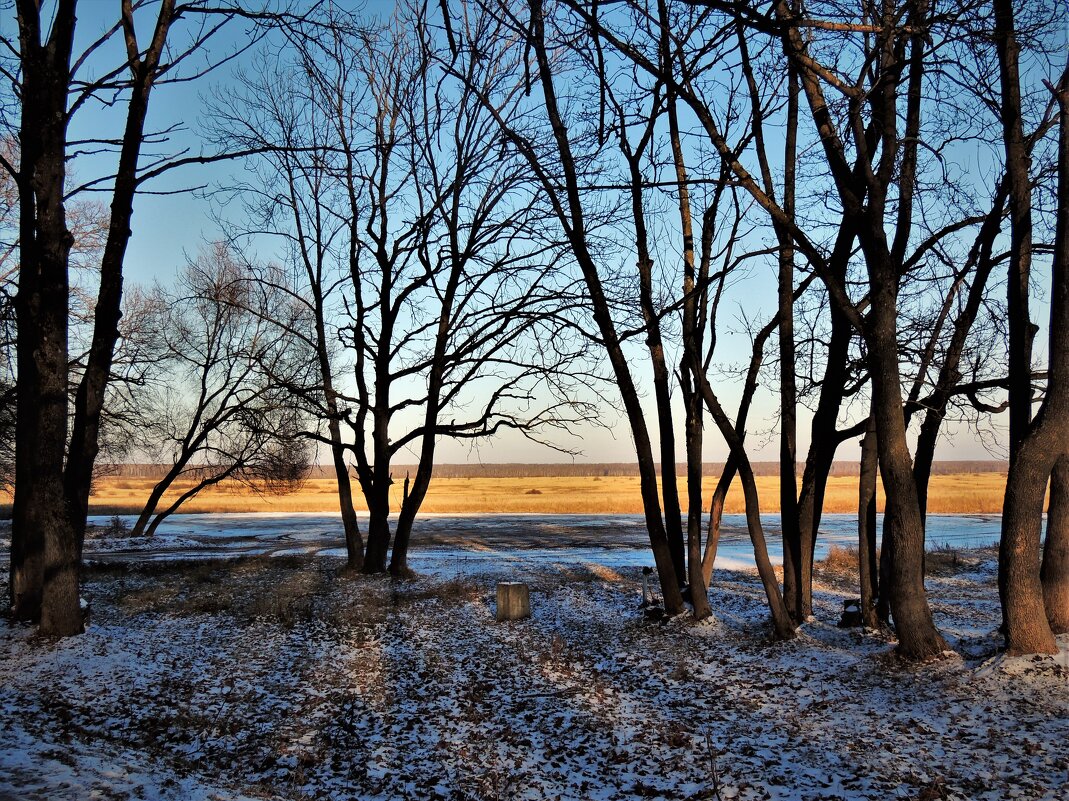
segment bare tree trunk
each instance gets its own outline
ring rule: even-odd
[[[886,490],[887,516],[891,525],[885,525],[884,547],[893,546],[894,556],[890,571],[891,609],[899,641],[898,650],[906,659],[921,660],[937,656],[946,650],[946,643],[935,627],[924,589],[924,527],[912,473],[912,462],[907,443],[904,417],[902,412],[897,333],[897,269],[888,259],[882,262],[876,254],[869,254],[872,307],[868,337],[873,390],[873,413],[876,422],[880,471]]]
[[[687,485],[688,495],[687,538],[687,574],[695,619],[702,620],[712,615],[702,568],[701,532],[702,498],[702,446],[703,440],[702,399],[697,389],[703,370],[700,357],[701,343],[704,333],[699,323],[700,298],[696,283],[693,225],[686,169],[680,135],[675,94],[669,91],[667,101],[670,135],[676,175],[679,186],[679,208],[684,260],[683,305],[683,355],[680,367],[680,381],[686,412]],[[670,58],[667,45],[667,12],[663,0],[659,4],[662,27],[662,41],[665,58]],[[662,481],[664,481],[664,468],[662,460]]]
[[[159,482],[155,484],[131,531],[131,535],[135,537],[144,535],[149,524],[160,502],[168,489],[182,472],[187,463],[187,459],[179,459]]]
[[[94,311],[93,336],[86,366],[75,397],[73,421],[64,480],[72,526],[76,537],[77,560],[81,558],[93,469],[99,449],[99,434],[106,389],[110,377],[121,315],[125,253],[132,233],[133,202],[138,188],[138,167],[150,97],[170,26],[175,16],[175,0],[162,0],[150,43],[143,53],[130,35],[127,39],[127,54],[133,79],[110,209],[110,223],[101,263],[97,301]],[[123,15],[132,29],[134,12],[124,10]]]
[[[878,593],[876,601],[876,615],[878,622],[886,626],[890,626],[891,620],[891,600],[893,596],[893,587],[891,579],[896,543],[887,534],[890,523],[890,516],[885,514],[883,530],[884,534],[879,556],[878,575]]]
[[[701,392],[709,411],[739,463],[739,474],[744,490],[748,528],[754,551],[758,572],[762,582],[771,614],[775,636],[779,639],[789,639],[795,637],[795,627],[787,611],[774,570],[768,556],[767,547],[760,518],[760,504],[752,469],[744,450],[742,442],[723,410],[707,379],[701,375]]]
[[[373,410],[372,445],[373,461],[365,475],[361,476],[361,484],[369,511],[366,551],[362,570],[366,575],[386,572],[391,536],[389,521],[390,502],[389,495],[392,478],[390,473],[389,406],[391,374],[390,365],[390,352],[392,329],[392,316],[386,308],[389,304],[389,289],[384,285],[390,280],[391,272],[387,264],[383,272],[380,306],[384,307],[381,313],[382,325],[377,346],[375,374],[375,394]]]
[[[329,355],[321,274],[306,260],[306,266],[313,295],[313,310],[315,317],[316,347],[325,398],[332,460],[345,539],[347,560],[346,568],[353,571],[362,571],[364,558],[364,546],[353,502],[351,479],[341,435],[340,412]]]
[[[559,111],[552,68],[546,46],[542,0],[530,0],[531,16],[530,41],[538,63],[538,76],[544,95],[545,106],[564,173],[567,197],[567,210],[558,208],[575,257],[584,277],[590,297],[592,314],[600,332],[632,431],[640,473],[640,487],[645,519],[662,591],[666,612],[676,615],[683,610],[683,603],[661,512],[656,469],[652,454],[652,448],[641,405],[626,356],[622,350],[596,266],[587,246],[584,216],[579,193],[576,166],[566,128]],[[514,140],[522,149],[527,143]]]
[[[339,504],[345,538],[347,561],[346,568],[359,572],[363,567],[364,546],[353,502],[351,481],[344,450],[340,443],[340,426],[335,419],[329,422],[331,438],[331,452],[337,487]]]
[[[1016,459],[1011,461],[1003,510],[1002,538],[1000,545],[1000,586],[1005,626],[1007,652],[1012,655],[1056,652],[1056,645],[1045,607],[1044,588],[1039,574],[1042,515],[1046,485],[1055,466],[1069,449],[1069,71],[1067,67],[1054,93],[1059,106],[1058,199],[1050,304],[1048,390],[1043,406],[1018,447]]]
[[[709,529],[702,563],[704,583],[707,587],[711,586],[712,574],[719,543],[724,505],[727,493],[738,469],[736,459],[730,454],[711,498],[709,514]]]
[[[800,563],[800,583],[801,607],[807,617],[812,614],[812,587],[815,546],[821,518],[827,481],[840,440],[837,431],[837,423],[847,381],[849,350],[854,328],[837,304],[831,303],[829,311],[830,329],[825,366],[820,382],[820,392],[810,427],[810,444],[803,470],[797,505]],[[845,282],[847,264],[854,241],[854,227],[845,220],[840,229],[830,263],[837,280]]]
[[[411,484],[410,492],[406,492],[399,512],[395,530],[394,542],[389,569],[390,574],[399,578],[406,578],[412,575],[407,559],[413,524],[430,484],[434,462],[426,460],[422,457],[418,466],[415,479]]]
[[[940,428],[945,415],[950,393],[961,377],[959,367],[968,336],[983,302],[985,289],[995,262],[992,256],[993,243],[1000,231],[1006,193],[1005,188],[1000,188],[993,202],[992,209],[985,220],[970,253],[969,261],[977,265],[964,307],[955,321],[953,335],[944,355],[936,385],[931,397],[925,404],[925,415],[918,437],[914,458],[914,473],[922,514],[926,514],[928,487]]]
[[[1046,534],[1040,577],[1042,583],[1044,602],[1048,621],[1054,635],[1069,633],[1069,456],[1062,454],[1052,471]]]
[[[627,154],[632,176],[632,209],[636,230],[636,242],[638,251],[639,295],[647,335],[646,340],[652,363],[657,415],[661,472],[661,494],[664,507],[665,528],[677,580],[681,585],[686,583],[687,576],[682,527],[682,516],[676,472],[675,437],[669,381],[670,377],[665,356],[659,316],[654,305],[652,271],[653,262],[648,250],[641,191],[642,178],[638,162],[641,152],[633,155]]]
[[[1003,581],[1002,601],[1007,654],[1056,653],[1054,636],[1047,617],[1043,588],[1040,577],[1040,547],[1043,506],[1048,477],[1065,446],[1064,425],[1052,418],[1069,411],[1053,410],[1047,419],[1047,410],[1052,407],[1044,405],[1031,432],[1020,445],[1017,457],[1010,469],[1003,508],[1002,537],[1000,548],[1000,576]]]
[[[1016,37],[1013,0],[992,0],[995,25],[995,42],[999,60],[1002,97],[1001,112],[1006,160],[1006,181],[1009,189],[1010,229],[1010,251],[1007,318],[1009,329],[1009,398],[1010,458],[1011,464],[1030,425],[1032,401],[1031,376],[1032,343],[1035,330],[1029,316],[1029,288],[1032,247],[1032,209],[1028,151],[1023,126],[1019,63],[1020,45]]]
[[[812,556],[807,557],[804,550],[798,513],[797,458],[797,393],[795,373],[796,349],[794,331],[794,248],[789,233],[777,225],[777,234],[780,245],[778,287],[779,317],[780,387],[780,510],[784,560],[784,600],[793,620],[799,624],[812,615],[811,578],[807,589],[806,575],[812,573]],[[787,82],[788,86],[786,129],[784,147],[783,211],[789,218],[794,219],[799,91],[797,68],[792,60],[788,60]],[[800,4],[794,2],[795,12]]]
[[[216,485],[233,475],[237,468],[236,464],[219,473],[201,481],[180,495],[166,508],[155,515],[145,532],[146,536],[153,537],[161,523],[176,512],[182,505],[210,486]]]
[[[20,211],[20,269],[16,301],[18,385],[16,415],[16,477],[13,511],[10,587],[12,616],[21,620],[40,620],[42,634],[65,636],[82,631],[78,586],[79,554],[62,481],[67,436],[68,370],[68,267],[72,238],[66,224],[64,196],[67,113],[66,108],[75,20],[73,0],[60,3],[47,43],[41,43],[42,21],[36,3],[20,2],[17,7],[22,67],[22,102],[18,180]]]
[[[876,600],[879,589],[879,581],[877,573],[877,551],[876,542],[877,508],[876,502],[878,457],[876,437],[875,416],[870,414],[869,425],[862,443],[859,484],[858,520],[859,571],[862,622],[865,627],[875,629],[880,627],[876,609]]]
[[[385,572],[387,568],[387,557],[389,552],[391,536],[389,521],[389,491],[392,480],[387,472],[384,476],[380,475],[381,471],[376,464],[374,472],[374,479],[364,491],[369,510],[369,517],[367,529],[367,542],[362,571],[366,574],[373,574]]]

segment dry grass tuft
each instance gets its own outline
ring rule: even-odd
[[[603,565],[595,563],[590,563],[585,566],[590,573],[599,580],[612,583],[619,583],[625,579],[618,571]]]
[[[965,554],[959,549],[945,543],[935,547],[927,552],[925,556],[925,569],[927,574],[931,575],[948,576],[957,575],[973,569],[979,564],[980,560],[977,556]]]
[[[310,625],[318,621],[334,627],[365,631],[386,620],[390,613],[400,608],[434,601],[449,605],[487,600],[490,589],[463,575],[444,581],[422,579],[401,581],[390,578],[346,575],[334,561],[304,556],[282,557],[255,556],[229,560],[156,562],[136,565],[91,567],[89,571],[102,575],[122,575],[124,587],[116,601],[127,615],[160,614],[181,617],[225,615],[246,626],[258,620],[289,629]]]

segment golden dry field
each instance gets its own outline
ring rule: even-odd
[[[433,481],[421,511],[431,513],[540,513],[544,514],[641,513],[638,477],[540,477],[536,478],[441,478]],[[336,487],[331,479],[310,479],[297,493],[281,496],[259,495],[236,483],[225,484],[206,490],[183,507],[184,512],[336,512]],[[1005,481],[1005,474],[993,472],[932,476],[928,510],[933,513],[1000,513]],[[106,477],[97,482],[90,502],[91,514],[138,513],[153,483],[148,479]],[[825,512],[856,512],[857,477],[840,476],[829,479]],[[778,477],[757,477],[763,512],[778,512]],[[737,478],[727,501],[727,513],[745,511]],[[709,475],[705,480],[706,505],[718,478]],[[393,488],[393,510],[398,507],[402,491],[400,481]],[[189,486],[183,485],[172,488],[173,495]],[[883,497],[881,491],[879,501],[881,510]],[[0,501],[10,503],[10,496]],[[358,490],[354,498],[361,500]]]

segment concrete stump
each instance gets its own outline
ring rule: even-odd
[[[496,621],[503,621],[523,619],[531,616],[529,589],[525,583],[513,582],[499,582],[497,586],[496,607]]]

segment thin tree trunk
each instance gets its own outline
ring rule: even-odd
[[[977,265],[964,307],[955,321],[953,334],[945,354],[931,399],[925,403],[925,414],[918,437],[914,458],[914,473],[922,514],[926,515],[928,487],[939,433],[946,411],[951,391],[961,378],[959,367],[969,333],[983,302],[987,283],[995,264],[992,254],[993,244],[1000,231],[1006,193],[1001,187],[993,202],[992,209],[983,224],[971,251],[969,260]]]
[[[339,504],[345,538],[347,559],[346,568],[359,572],[363,567],[364,546],[353,502],[351,481],[344,450],[340,443],[340,427],[335,419],[330,424],[332,462],[335,474]]]
[[[696,388],[702,374],[700,354],[703,332],[699,325],[699,297],[697,293],[693,228],[686,168],[680,135],[675,95],[670,91],[666,100],[674,165],[679,186],[679,208],[684,260],[683,346],[684,352],[680,369],[682,390],[686,411],[687,486],[688,494],[687,538],[688,573],[691,600],[696,620],[704,619],[712,615],[702,568],[701,533],[702,497],[702,446],[703,440],[702,399]],[[667,12],[663,0],[659,4],[662,26],[662,38],[666,58],[670,57],[667,46]],[[662,461],[662,482],[664,470]]]
[[[723,410],[707,379],[701,375],[701,392],[710,413],[739,463],[739,473],[744,491],[748,529],[752,543],[759,575],[763,585],[772,618],[774,632],[777,639],[789,639],[795,636],[795,628],[785,606],[776,575],[768,556],[767,547],[760,518],[760,506],[756,484],[749,461],[744,451],[742,442]]]
[[[352,485],[341,434],[340,412],[328,350],[324,305],[321,284],[320,271],[312,268],[310,261],[306,260],[306,268],[314,296],[313,307],[317,339],[316,346],[325,398],[332,460],[345,539],[347,560],[346,568],[353,571],[362,571],[364,559],[364,546],[353,502]]]
[[[160,481],[155,484],[131,531],[131,536],[138,537],[144,535],[153,515],[166,492],[181,473],[186,463],[186,459],[175,463],[172,467]]]
[[[562,206],[556,211],[561,217],[574,254],[584,277],[590,297],[592,313],[603,341],[632,431],[640,473],[640,488],[646,524],[661,586],[666,613],[677,614],[683,610],[683,603],[661,512],[656,467],[652,454],[652,448],[641,405],[626,356],[622,350],[597,269],[587,245],[584,216],[579,191],[576,167],[566,126],[560,116],[550,61],[546,48],[542,0],[531,0],[531,19],[530,40],[538,65],[538,76],[544,95],[545,106],[563,168],[567,197],[567,212]],[[520,140],[514,143],[523,148],[526,143]],[[554,191],[551,185],[546,191]]]
[[[702,563],[704,583],[707,587],[711,586],[713,569],[720,539],[723,511],[727,493],[738,469],[737,460],[730,454],[711,498],[709,514],[709,529]]]
[[[810,562],[808,574],[812,571],[812,558],[804,553],[798,512],[797,459],[797,393],[795,373],[794,298],[794,248],[788,232],[777,225],[780,246],[778,279],[780,374],[780,510],[784,557],[784,599],[793,620],[799,624],[812,615],[811,588],[806,592],[806,561]],[[783,211],[789,218],[794,219],[799,89],[795,63],[788,60],[788,88],[786,128],[784,147]]]
[[[1013,0],[992,0],[995,25],[995,42],[1000,65],[1001,97],[1001,117],[1006,158],[1006,180],[1009,192],[1010,230],[1010,256],[1007,286],[1008,298],[1007,318],[1009,331],[1009,351],[1008,355],[1010,459],[1011,464],[1030,425],[1032,400],[1031,377],[1031,360],[1034,329],[1029,313],[1029,288],[1033,231],[1029,157],[1023,126],[1019,60],[1020,45],[1016,37]]]
[[[876,503],[878,458],[876,437],[875,416],[870,414],[869,425],[862,443],[859,484],[858,520],[859,571],[862,622],[865,627],[875,629],[879,627],[876,605],[879,583],[877,572],[877,551],[876,542],[877,508]]]
[[[885,626],[890,626],[891,618],[891,605],[893,594],[893,587],[891,577],[896,543],[887,534],[891,516],[885,513],[884,522],[884,534],[879,556],[878,575],[878,595],[876,601],[876,616],[879,623]]]
[[[167,507],[155,515],[145,532],[147,537],[153,537],[161,523],[176,512],[182,505],[205,489],[218,484],[232,475],[238,466],[234,465],[218,474],[207,479],[202,480],[178,497]]]
[[[664,506],[664,523],[677,581],[681,586],[687,582],[686,558],[682,526],[682,516],[676,472],[674,421],[671,406],[670,376],[665,356],[658,312],[654,305],[652,268],[653,262],[649,252],[642,193],[642,176],[640,168],[641,147],[637,153],[626,152],[631,178],[632,216],[635,224],[636,246],[638,252],[639,298],[646,330],[646,343],[651,358],[658,427],[662,501]]]
[[[820,380],[820,393],[810,426],[810,444],[803,470],[797,505],[799,546],[801,556],[800,585],[802,608],[808,616],[812,614],[812,589],[815,546],[821,518],[827,481],[840,440],[837,431],[837,421],[844,398],[844,389],[847,381],[850,344],[853,336],[853,328],[846,315],[836,303],[831,303],[829,310],[830,333],[823,375]],[[848,264],[856,235],[854,225],[845,219],[840,225],[829,266],[837,281],[845,282]]]

